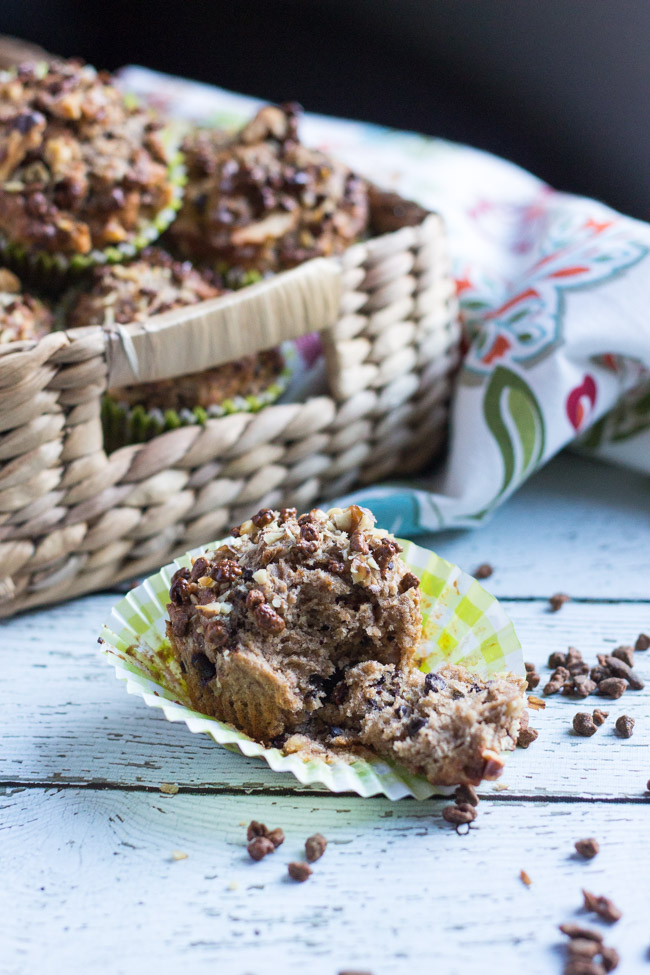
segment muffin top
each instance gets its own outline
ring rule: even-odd
[[[78,291],[66,315],[66,324],[70,327],[121,324],[144,321],[154,315],[177,308],[195,304],[217,296],[221,293],[209,272],[199,271],[189,262],[176,261],[161,248],[147,248],[138,259],[128,264],[105,265],[93,269],[89,284],[83,291]]]
[[[114,85],[110,75],[73,60],[21,65],[16,71],[0,73],[0,233],[10,242],[31,251],[85,255],[96,249],[131,243],[144,226],[173,201],[174,191],[168,175],[169,155],[161,135],[161,122],[146,111],[129,104]]]
[[[20,279],[8,269],[0,267],[0,345],[13,342],[39,338],[50,330],[53,320],[51,312],[43,302],[29,294],[22,293]]]
[[[366,233],[368,218],[367,183],[341,163],[301,144],[296,131],[300,109],[292,104],[265,107],[233,138],[221,132],[196,131],[187,138],[183,147],[189,172],[184,205],[169,234],[184,255],[232,267],[274,272],[289,268],[313,257],[337,254]]]

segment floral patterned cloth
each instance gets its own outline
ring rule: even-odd
[[[322,147],[375,180],[441,213],[448,226],[453,267],[469,343],[453,400],[449,454],[442,475],[367,489],[353,497],[373,507],[382,523],[402,535],[479,523],[535,470],[569,443],[606,459],[650,473],[650,225],[623,216],[592,200],[561,194],[513,164],[465,146],[366,124],[307,115],[302,129],[305,142]],[[122,85],[171,114],[202,123],[233,124],[250,114],[260,102],[218,89],[132,67],[122,72]]]

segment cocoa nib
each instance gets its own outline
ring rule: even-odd
[[[528,748],[530,744],[538,739],[538,731],[530,727],[520,730],[517,740],[517,746],[523,748]]]
[[[476,579],[487,579],[492,575],[494,570],[492,566],[488,563],[484,563],[479,565],[475,571],[474,575]]]
[[[255,836],[248,844],[247,849],[250,857],[255,861],[259,861],[269,854],[274,852],[275,848],[271,840],[265,836]]]
[[[599,851],[599,843],[593,838],[589,838],[587,839],[582,839],[575,842],[575,849],[579,855],[586,859],[591,859],[597,855]]]
[[[527,690],[534,690],[539,684],[541,679],[539,674],[537,673],[535,665],[533,663],[525,662]]]
[[[607,718],[609,714],[609,712],[599,709],[595,709],[592,713],[593,720],[597,727],[601,726]]]
[[[613,699],[617,699],[621,697],[625,691],[627,686],[627,682],[623,678],[609,677],[600,681],[598,685],[598,692],[603,696]]]
[[[551,612],[558,612],[566,602],[570,601],[571,597],[563,593],[556,593],[549,598],[549,607]]]
[[[449,805],[443,808],[442,813],[444,819],[452,825],[457,826],[471,823],[476,817],[477,813],[475,807],[469,803],[462,802],[455,805]]]
[[[628,667],[632,668],[634,664],[634,647],[627,645],[623,645],[613,649],[611,656],[616,658],[626,663]]]
[[[414,573],[408,572],[400,579],[399,588],[400,593],[405,593],[411,589],[419,586],[420,582],[419,578]]]
[[[635,651],[644,651],[650,648],[650,636],[644,633],[640,633],[638,636],[634,646]]]
[[[309,863],[314,862],[322,857],[327,847],[327,840],[322,834],[316,833],[308,838],[305,843],[305,848],[306,858]]]
[[[304,862],[293,861],[289,863],[288,868],[289,877],[298,882],[303,882],[307,880],[312,873],[312,871],[308,864]]]
[[[596,733],[597,727],[591,715],[585,712],[577,712],[573,719],[573,728],[576,734],[583,737],[590,737]]]
[[[254,820],[249,823],[247,830],[247,836],[248,844],[247,849],[251,858],[257,861],[261,860],[267,855],[272,852],[284,842],[284,835],[283,830],[279,828],[269,831],[265,824]]]
[[[584,906],[585,910],[595,913],[602,919],[609,923],[614,923],[622,917],[622,913],[608,897],[595,895],[583,888]]]
[[[548,664],[549,668],[554,669],[561,666],[562,667],[566,666],[567,659],[566,654],[558,651],[551,653],[548,659]]]
[[[626,715],[621,715],[617,720],[615,726],[617,732],[620,737],[627,739],[632,737],[635,723],[634,719]]]
[[[276,634],[285,629],[285,620],[269,606],[265,604],[263,604],[256,607],[254,611],[255,619],[260,629],[266,632]]]
[[[631,689],[640,690],[644,688],[644,683],[631,667],[624,661],[612,655],[608,655],[598,654],[598,660],[601,666],[608,668],[612,676],[627,681]]]

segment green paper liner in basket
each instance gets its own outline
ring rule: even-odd
[[[286,391],[297,364],[297,352],[293,343],[285,342],[280,346],[285,365],[277,376],[259,393],[243,396],[235,396],[208,407],[197,405],[193,409],[173,410],[149,409],[143,405],[132,406],[120,402],[107,392],[102,399],[101,416],[105,449],[108,454],[125,445],[145,442],[162,433],[187,425],[202,425],[211,419],[240,412],[257,412],[278,400]]]
[[[365,797],[382,794],[393,800],[409,795],[418,799],[450,792],[383,759],[328,763],[321,759],[303,759],[299,754],[283,755],[279,749],[264,747],[231,725],[195,711],[188,707],[183,677],[165,635],[166,608],[171,577],[179,567],[191,565],[191,559],[219,546],[220,541],[195,549],[165,567],[129,593],[113,609],[99,636],[103,654],[114,664],[117,678],[126,681],[128,692],[142,697],[148,706],[161,708],[168,721],[185,722],[191,732],[209,734],[215,742],[250,757],[262,757],[275,772],[290,772],[304,785],[321,784],[335,793],[350,791]],[[402,541],[404,562],[421,580],[423,632],[418,660],[425,673],[443,661],[463,665],[482,678],[505,671],[525,676],[522,650],[513,626],[498,601],[465,572],[432,552],[407,541]]]

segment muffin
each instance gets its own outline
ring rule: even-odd
[[[22,291],[20,279],[7,268],[0,267],[0,345],[21,341],[38,339],[51,330],[54,318],[49,308],[40,300]]]
[[[504,763],[500,751],[515,748],[525,703],[525,681],[511,674],[483,680],[461,667],[449,665],[426,675],[416,666],[415,655],[422,631],[419,581],[400,558],[401,546],[388,532],[376,529],[371,512],[355,505],[297,516],[296,509],[263,510],[233,531],[219,548],[195,559],[191,568],[178,569],[171,581],[167,631],[171,649],[183,672],[190,704],[198,711],[229,722],[248,735],[291,754],[330,760],[380,757],[395,762],[439,785],[474,784],[500,776]]]
[[[202,422],[208,417],[243,409],[255,409],[275,399],[282,392],[286,379],[285,359],[280,349],[272,349],[197,373],[175,378],[110,390],[103,407],[103,413],[107,450],[126,443],[140,442],[168,429],[189,423]],[[145,321],[155,315],[178,308],[193,305],[223,294],[218,282],[208,272],[198,270],[189,262],[176,261],[160,248],[148,248],[134,262],[95,267],[87,284],[73,289],[64,301],[63,321],[66,327],[97,325],[108,328],[121,324]]]
[[[180,569],[171,581],[168,632],[171,647],[185,674],[190,701],[197,710],[232,723],[253,737],[267,742],[300,726],[310,714],[335,697],[346,667],[369,659],[404,667],[411,658],[421,632],[418,581],[399,558],[400,546],[387,532],[375,528],[372,514],[356,505],[346,509],[314,510],[297,518],[296,509],[262,510],[234,531],[219,549],[195,560],[192,569]]]
[[[300,108],[292,104],[265,107],[235,135],[197,130],[186,139],[183,146],[188,175],[184,204],[168,235],[180,254],[239,275],[276,273],[315,257],[338,254],[366,234],[368,223],[368,191],[365,181],[341,163],[301,144],[297,132]]]
[[[123,259],[157,237],[172,219],[179,204],[181,174],[161,121],[134,105],[117,90],[110,75],[75,61],[56,61],[25,65],[0,74],[0,246],[13,261],[52,271]]]

